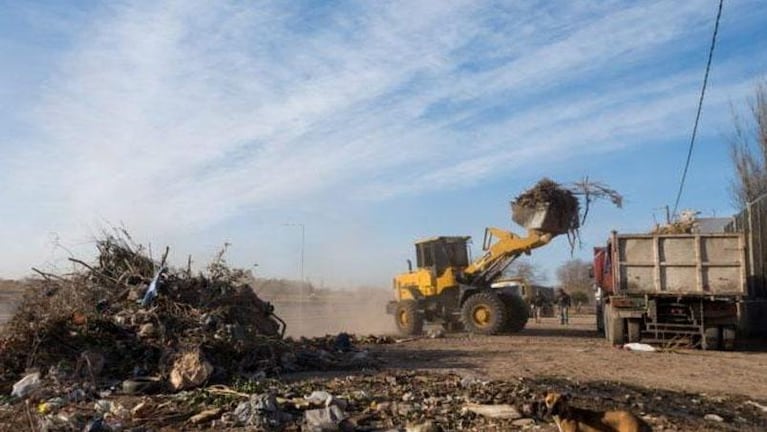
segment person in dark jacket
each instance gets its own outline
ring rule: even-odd
[[[557,293],[556,302],[559,308],[560,316],[560,324],[565,325],[569,324],[569,307],[571,307],[571,297],[563,288],[559,288]]]

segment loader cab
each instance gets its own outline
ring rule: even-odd
[[[418,269],[428,269],[433,270],[437,275],[441,274],[448,268],[464,268],[468,266],[470,261],[469,256],[468,243],[471,237],[463,236],[446,237],[442,236],[422,240],[415,243],[416,253],[416,261]]]

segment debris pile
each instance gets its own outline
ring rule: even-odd
[[[579,202],[573,193],[550,179],[544,178],[533,187],[519,195],[512,203],[513,220],[519,224],[529,229],[535,229],[556,234],[571,232],[578,229],[580,225],[579,214]]]
[[[0,338],[0,392],[10,394],[12,385],[29,372],[37,372],[38,387],[54,387],[61,389],[74,382],[87,382],[93,390],[124,381],[123,387],[134,388],[135,382],[155,383],[158,390],[178,391],[244,376],[265,375],[306,370],[350,369],[375,366],[376,361],[366,353],[357,351],[351,339],[342,352],[327,341],[314,343],[281,339],[285,325],[275,314],[272,305],[260,299],[244,281],[245,272],[228,267],[220,254],[204,273],[194,274],[191,269],[173,270],[166,265],[168,250],[159,262],[152,260],[143,247],[134,245],[127,235],[111,236],[98,242],[98,259],[93,265],[71,258],[83,270],[63,276],[39,272],[42,276],[29,290]]]
[[[535,230],[553,235],[567,234],[572,252],[579,239],[579,229],[585,222],[589,212],[591,204],[594,200],[603,199],[610,200],[616,207],[621,208],[623,203],[623,196],[615,190],[600,182],[591,181],[586,177],[582,180],[574,183],[567,188],[547,178],[541,179],[537,184],[514,199],[511,204],[512,210],[512,219],[518,224],[529,230]],[[584,206],[581,207],[578,196],[582,199]]]
[[[290,431],[441,431],[446,430],[481,431],[520,430],[534,428],[538,430],[556,430],[542,403],[542,395],[549,391],[567,392],[573,395],[573,405],[589,409],[629,409],[642,417],[657,430],[675,431],[694,430],[763,430],[767,425],[761,404],[739,397],[715,397],[706,395],[637,388],[626,385],[599,382],[581,383],[564,379],[550,378],[489,381],[456,375],[389,371],[387,373],[361,374],[332,378],[313,378],[297,381],[280,381],[272,379],[257,379],[233,382],[230,386],[215,385],[169,395],[139,396],[103,392],[92,399],[48,398],[31,407],[21,404],[0,406],[0,422],[21,430],[149,430],[232,429]]]

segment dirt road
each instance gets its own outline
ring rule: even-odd
[[[767,399],[767,349],[760,352],[724,352],[693,350],[679,350],[651,353],[631,352],[609,346],[595,331],[592,316],[576,316],[569,327],[560,326],[554,318],[545,318],[542,324],[529,323],[524,331],[516,335],[486,337],[461,334],[439,339],[425,339],[375,348],[391,367],[411,370],[416,369],[448,371],[493,379],[559,377],[585,382],[600,381],[611,381],[652,388],[702,393],[742,395],[763,400]]]

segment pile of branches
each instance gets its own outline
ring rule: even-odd
[[[522,193],[514,200],[514,204],[526,208],[536,208],[542,205],[547,205],[549,214],[556,222],[557,228],[562,231],[571,231],[576,230],[580,227],[579,210],[579,204],[578,200],[570,190],[547,178],[543,178],[536,185]]]
[[[76,373],[84,359],[95,354],[104,366],[98,370],[101,380],[121,380],[137,376],[153,376],[167,378],[174,363],[184,352],[197,351],[214,369],[211,379],[224,379],[256,373],[277,373],[283,371],[283,358],[291,358],[291,369],[309,368],[313,365],[295,364],[295,352],[302,350],[301,345],[283,340],[284,324],[274,313],[272,305],[260,299],[245,282],[246,272],[227,267],[221,252],[205,272],[193,274],[190,264],[186,269],[171,269],[166,265],[167,249],[159,262],[150,258],[145,248],[135,245],[126,234],[122,236],[109,236],[97,242],[98,258],[93,265],[72,258],[80,270],[63,276],[37,271],[42,276],[34,280],[14,315],[0,337],[0,382],[4,387],[30,369],[46,372],[55,369]]]
[[[521,222],[525,222],[525,214],[545,206],[548,210],[547,223],[549,227],[544,227],[543,231],[548,231],[554,234],[567,233],[572,251],[580,237],[579,229],[585,222],[593,201],[600,199],[606,199],[612,202],[616,207],[621,208],[623,203],[623,196],[616,191],[603,183],[591,181],[587,177],[566,187],[559,184],[548,178],[541,179],[536,185],[519,195],[512,203],[515,219]]]

